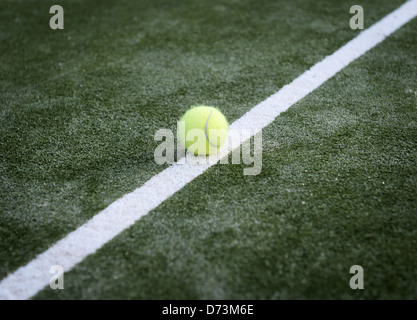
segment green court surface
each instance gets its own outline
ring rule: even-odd
[[[96,1],[0,1],[0,168],[1,172],[0,229],[0,280],[29,262],[126,193],[131,192],[167,167],[154,163],[154,151],[159,143],[153,139],[159,128],[175,130],[177,121],[190,106],[197,104],[213,105],[221,109],[231,123],[360,33],[349,28],[351,2],[329,0],[263,1]],[[262,131],[262,172],[253,176],[243,175],[244,164],[216,164],[65,274],[65,289],[53,291],[48,285],[32,298],[37,299],[417,299],[417,96],[417,22],[415,18],[293,106]],[[366,29],[405,2],[367,0],[360,3],[364,7]],[[49,8],[60,3],[65,11],[65,30],[51,30]],[[353,264],[364,268],[364,290],[352,290],[349,284]]]

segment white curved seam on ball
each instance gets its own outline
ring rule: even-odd
[[[210,110],[210,113],[206,121],[205,128],[205,133],[206,139],[210,145],[216,148],[218,148],[218,146],[211,143],[208,136],[207,130],[208,122],[212,114],[213,110]]]

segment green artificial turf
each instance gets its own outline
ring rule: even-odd
[[[416,218],[417,170],[416,21],[413,21],[279,117],[274,123],[263,130],[263,165],[261,175],[243,176],[244,165],[216,165],[65,275],[65,290],[55,291],[47,288],[36,295],[37,299],[130,299],[186,299],[417,298]],[[199,103],[218,106],[232,122],[359,33],[349,28],[349,6],[343,1],[64,1],[65,30],[49,30],[49,7],[59,2],[0,1],[0,56],[1,156],[0,277],[4,277],[33,258],[124,194],[133,190],[165,168],[154,163],[153,154],[156,145],[152,135],[160,128],[175,128],[176,122],[189,106]],[[400,5],[402,1],[375,1],[363,1],[366,28]],[[365,272],[365,290],[355,292],[349,288],[349,267],[355,264],[363,265]]]

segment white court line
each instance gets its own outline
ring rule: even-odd
[[[49,272],[51,265],[61,265],[66,273],[86,257],[94,252],[160,204],[210,167],[220,158],[225,156],[235,148],[239,147],[240,143],[238,139],[231,140],[238,141],[221,152],[220,156],[204,165],[174,164],[149,180],[136,190],[124,196],[96,215],[83,225],[53,245],[46,251],[27,264],[6,277],[0,283],[0,299],[28,299],[49,284],[49,280],[52,276]],[[267,99],[254,107],[230,126],[231,131],[238,132],[241,128],[246,132],[254,132],[263,128],[268,125],[281,113],[313,91],[346,66],[372,48],[417,15],[417,0],[412,0],[406,2],[400,7],[350,41],[331,55],[327,57]]]

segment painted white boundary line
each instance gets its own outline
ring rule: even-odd
[[[175,164],[153,177],[136,190],[124,196],[96,215],[83,225],[53,245],[46,251],[27,264],[6,277],[0,283],[0,299],[28,299],[49,284],[49,280],[52,276],[49,272],[51,265],[61,265],[66,272],[149,212],[201,174],[223,157],[240,145],[239,139],[229,139],[236,142],[231,144],[217,156],[212,157],[208,163],[203,165]],[[317,64],[273,95],[250,110],[230,126],[231,132],[236,132],[243,128],[248,134],[242,141],[251,137],[256,130],[260,130],[272,122],[281,113],[313,91],[350,63],[368,51],[417,15],[417,0],[410,0],[369,28],[362,32],[355,38]]]

